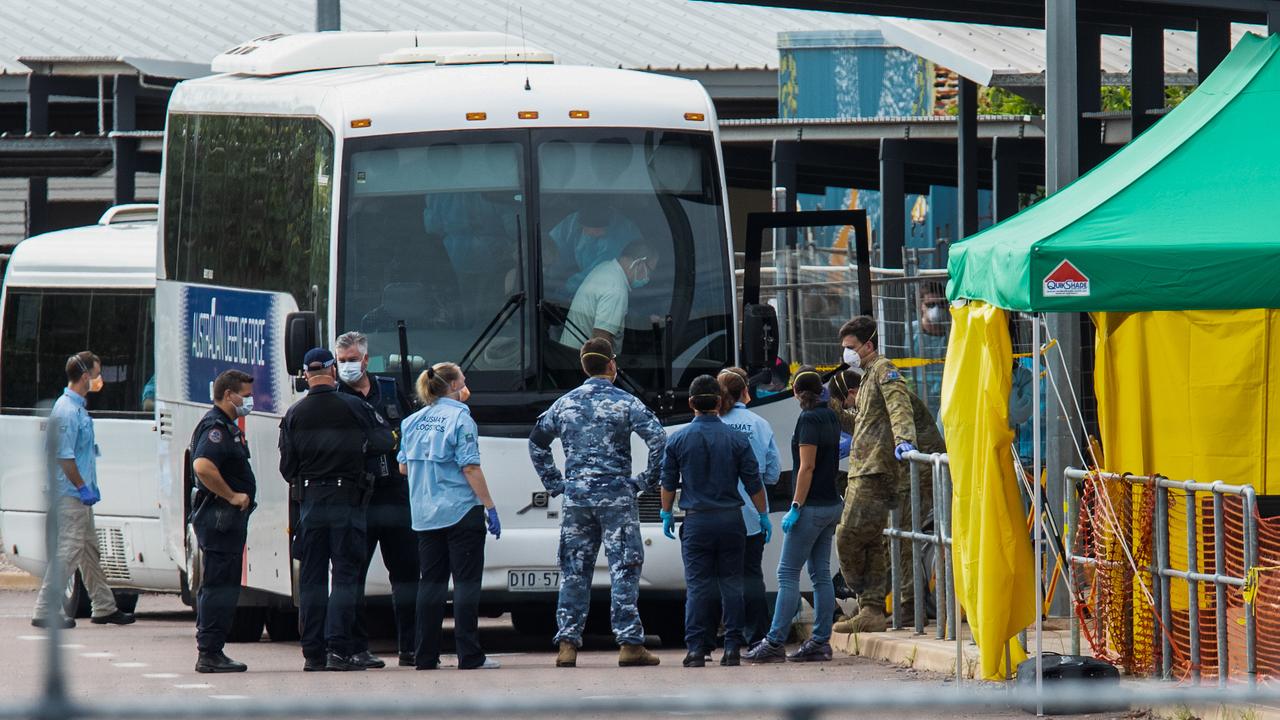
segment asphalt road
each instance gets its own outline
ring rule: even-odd
[[[139,600],[137,624],[123,627],[91,625],[86,619],[63,635],[63,656],[68,671],[68,693],[86,702],[156,698],[176,699],[195,708],[217,703],[252,703],[256,699],[286,696],[339,697],[542,697],[558,692],[580,697],[630,698],[645,695],[672,698],[708,687],[783,688],[815,684],[847,683],[852,694],[862,685],[891,683],[905,693],[943,693],[952,685],[940,677],[857,658],[839,656],[829,663],[683,669],[680,649],[657,649],[663,664],[652,668],[618,668],[610,637],[591,637],[576,669],[556,669],[551,646],[515,632],[505,618],[482,621],[482,644],[504,667],[490,671],[456,671],[456,659],[446,656],[443,669],[427,673],[395,666],[393,647],[384,641],[373,648],[391,661],[387,669],[352,673],[304,673],[298,643],[256,643],[228,645],[227,654],[249,665],[250,672],[232,675],[201,675],[194,672],[194,614],[174,596],[146,595]],[[0,705],[39,694],[47,642],[46,633],[29,625],[34,592],[0,590]],[[868,717],[1029,717],[1013,709],[993,714],[936,714],[910,715],[876,712]],[[733,713],[734,720],[753,716]],[[842,713],[825,717],[854,716]]]

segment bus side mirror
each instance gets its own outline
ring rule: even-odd
[[[285,321],[285,357],[289,373],[293,374],[301,371],[304,357],[307,351],[318,346],[316,315],[313,311],[300,311],[287,314]]]
[[[742,363],[749,370],[771,367],[777,355],[779,346],[777,314],[774,308],[767,304],[746,304],[743,310],[743,330]]]

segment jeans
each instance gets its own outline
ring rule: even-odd
[[[785,642],[791,622],[799,606],[799,577],[802,566],[807,565],[815,597],[815,618],[812,638],[818,642],[828,642],[831,636],[833,615],[836,607],[830,562],[833,535],[842,510],[841,504],[819,506],[808,505],[802,508],[798,519],[791,532],[784,534],[782,552],[778,568],[779,590],[771,628],[766,638],[777,644]]]
[[[412,529],[407,480],[398,477],[392,480],[377,480],[367,512],[367,555],[358,584],[358,608],[353,626],[353,653],[366,652],[369,647],[364,618],[366,577],[376,551],[380,545],[383,564],[387,568],[392,594],[392,604],[396,627],[398,651],[402,653],[413,653],[416,642],[414,627],[419,576],[418,538]]]
[[[719,607],[723,607],[726,650],[740,647],[744,644],[743,559],[746,536],[741,512],[735,509],[720,511],[696,511],[688,513],[680,529],[682,553],[687,590],[685,632],[686,647],[691,652],[709,652],[713,647]]]
[[[421,579],[418,586],[416,625],[417,635],[416,666],[421,669],[438,668],[441,646],[441,636],[450,576],[454,583],[453,606],[455,644],[460,670],[480,667],[487,659],[479,643],[478,614],[483,569],[486,526],[484,508],[477,504],[456,524],[446,528],[417,532]]]

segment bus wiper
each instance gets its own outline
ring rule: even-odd
[[[545,301],[541,301],[538,308],[554,321],[561,322],[579,337],[589,338],[591,334],[583,332],[582,328],[569,319],[567,313],[561,314],[557,313],[550,304]],[[615,356],[614,361],[617,368],[617,379],[627,386],[628,391],[639,398],[644,398],[647,393],[625,372]]]
[[[510,295],[506,301],[493,317],[463,356],[459,363],[460,368],[464,373],[468,371],[480,355],[497,336],[506,323],[516,312],[523,303],[526,296],[523,291]]]

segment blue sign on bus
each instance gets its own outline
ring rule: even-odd
[[[268,293],[249,292],[198,286],[184,286],[183,345],[185,349],[186,399],[194,402],[209,403],[211,384],[220,373],[229,369],[239,369],[254,377],[253,389],[255,409],[274,413],[277,408],[275,379],[274,334],[272,323],[276,298]]]

